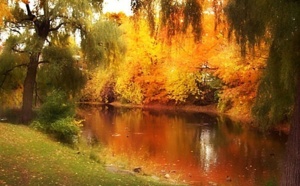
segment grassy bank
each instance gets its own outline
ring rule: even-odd
[[[111,173],[105,168],[104,164],[98,163],[90,158],[88,154],[82,153],[61,144],[50,139],[45,135],[25,126],[15,125],[4,123],[0,123],[0,185],[21,185],[25,186],[30,185],[85,185],[100,185],[107,186],[111,185],[115,186],[120,185],[139,185],[143,186],[150,185],[167,185],[156,182],[150,177],[132,175],[132,174]]]

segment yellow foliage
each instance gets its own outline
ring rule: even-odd
[[[98,67],[100,68],[95,69],[95,72],[91,74],[90,81],[88,81],[83,92],[84,95],[83,100],[97,102],[108,102],[108,92],[111,87],[109,86],[113,86],[113,80],[114,82],[113,75],[113,71],[110,69],[105,69]]]

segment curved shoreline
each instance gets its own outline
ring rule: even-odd
[[[164,111],[185,112],[191,112],[204,113],[212,115],[217,115],[229,117],[231,120],[248,124],[252,124],[254,123],[254,119],[252,118],[250,114],[242,114],[237,116],[237,115],[229,113],[220,112],[217,107],[217,104],[213,104],[204,106],[190,105],[177,105],[149,104],[145,105],[139,104],[133,104],[129,103],[129,104],[118,102],[107,103],[93,102],[80,102],[80,104],[97,105],[110,105],[116,107],[134,108],[138,108],[148,110],[159,110]]]
[[[101,105],[110,105],[116,107],[134,108],[149,109],[167,111],[174,111],[193,112],[199,112],[215,114],[225,114],[223,113],[218,111],[217,106],[216,104],[209,105],[205,106],[187,105],[173,105],[153,104],[149,104],[145,105],[139,104],[133,104],[129,103],[129,104],[117,102],[108,103],[94,102],[79,102],[79,104],[96,105],[94,106]]]
[[[145,105],[139,104],[135,104],[127,103],[129,104],[118,102],[107,103],[95,102],[79,102],[79,104],[96,105],[94,106],[101,105],[109,105],[120,108],[120,107],[131,108],[138,108],[146,110],[157,110],[175,112],[189,112],[206,113],[206,114],[223,116],[227,117],[236,122],[244,123],[245,125],[250,127],[259,128],[258,124],[257,123],[250,113],[241,113],[239,114],[227,112],[222,112],[218,110],[217,105],[218,104],[213,104],[204,106],[190,105],[177,105],[149,104]],[[285,134],[289,134],[289,124],[287,123],[281,123],[269,129],[271,131],[283,132]]]

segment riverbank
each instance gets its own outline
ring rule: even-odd
[[[220,114],[220,113],[217,108],[217,105],[215,104],[205,106],[187,105],[169,105],[155,104],[141,105],[127,104],[123,104],[118,102],[114,102],[109,104],[112,105],[116,107],[120,107],[139,108],[147,109],[164,110],[180,111],[195,112],[202,112],[214,114]]]
[[[145,105],[137,104],[129,104],[118,102],[114,102],[107,104],[116,107],[135,108],[139,108],[147,110],[158,110],[165,111],[186,112],[191,112],[206,113],[212,115],[222,115],[230,118],[235,121],[243,123],[251,124],[254,123],[254,120],[250,113],[242,114],[238,114],[230,112],[222,112],[217,108],[217,104],[205,105],[206,106],[188,105],[171,105],[165,104],[167,105],[157,104],[149,104]],[[80,104],[97,105],[104,105],[104,103],[92,102],[88,102],[84,103],[84,102]]]
[[[170,185],[170,183],[161,183],[150,176],[139,176],[132,172],[124,174],[124,171],[116,172],[108,170],[101,161],[95,161],[91,152],[74,150],[60,143],[54,141],[45,135],[26,126],[8,124],[10,123],[0,123],[0,185],[21,185],[25,186],[30,185],[110,185]]]
[[[216,115],[228,117],[229,118],[233,121],[239,123],[243,123],[243,125],[245,125],[249,127],[253,127],[259,130],[259,126],[253,117],[250,112],[238,113],[234,110],[230,110],[226,112],[222,112],[218,109],[217,104],[213,104],[204,106],[190,105],[173,105],[151,104],[146,105],[134,104],[126,104],[118,102],[113,102],[108,104],[113,106],[116,107],[135,108],[139,108],[147,110],[158,110],[165,111],[186,112],[193,112],[204,113],[216,116]],[[281,132],[285,134],[289,134],[290,126],[288,122],[284,122],[286,123],[280,123],[269,129],[271,131]],[[105,105],[104,103],[94,102],[87,102],[81,104],[96,105]]]

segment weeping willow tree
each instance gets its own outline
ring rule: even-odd
[[[158,28],[167,30],[167,37],[171,38],[177,34],[184,33],[188,30],[189,26],[191,26],[195,41],[197,42],[201,40],[202,28],[201,16],[202,12],[202,0],[185,0],[181,1],[177,0],[131,0],[131,5],[134,15],[140,18],[145,16],[148,21],[150,30],[151,30],[151,35],[154,35],[156,30],[158,30]]]
[[[117,73],[117,69],[120,68],[119,64],[124,60],[124,56],[127,50],[126,46],[126,42],[124,41],[123,32],[118,26],[122,24],[121,21],[115,21],[118,15],[114,14],[109,15],[114,16],[112,21],[96,22],[90,29],[90,33],[87,33],[86,38],[81,42],[81,46],[86,58],[91,63],[88,63],[89,69],[94,69],[89,71],[89,79],[83,91],[83,95],[80,100],[89,102],[94,101],[99,101],[109,103],[114,101],[116,97],[115,93],[115,89]],[[122,69],[122,73],[123,72],[129,69]]]
[[[47,82],[53,84],[57,87],[68,89],[78,89],[78,84],[83,81],[79,70],[74,67],[75,61],[72,57],[74,53],[70,50],[66,49],[70,46],[68,41],[68,37],[72,33],[80,32],[83,41],[90,25],[87,21],[92,19],[93,13],[101,11],[102,5],[102,0],[67,1],[63,0],[39,0],[32,2],[25,0],[20,1],[16,0],[8,3],[10,16],[6,17],[2,31],[6,33],[9,37],[5,44],[5,49],[1,54],[1,77],[2,85],[4,85],[12,71],[19,67],[23,67],[24,75],[22,104],[22,120],[25,124],[32,119],[32,111],[34,92],[36,86],[37,74],[44,72],[49,74],[49,76],[43,76],[52,79]],[[18,58],[16,56],[22,56],[22,60],[10,60]],[[15,58],[7,57],[9,55]]]
[[[88,65],[92,67],[99,66],[106,69],[109,65],[113,65],[120,61],[126,51],[126,46],[122,36],[123,36],[123,32],[118,27],[118,23],[111,21],[99,21],[90,27],[90,31],[86,33],[84,39],[81,43],[81,47],[83,52],[89,63]]]
[[[266,68],[259,87],[256,103],[253,109],[253,113],[262,124],[266,126],[271,126],[283,120],[287,120],[291,121],[290,135],[287,146],[287,158],[283,170],[281,181],[281,185],[298,185],[300,182],[300,92],[300,2],[295,0],[263,0],[254,0],[250,1],[246,0],[230,0],[226,9],[230,24],[231,32],[235,34],[235,38],[241,47],[241,54],[246,55],[248,51],[253,50],[255,46],[262,42],[266,43],[270,46],[268,59]]]

